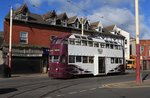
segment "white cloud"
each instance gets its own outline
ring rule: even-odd
[[[28,0],[29,3],[36,6],[40,6],[45,0]]]

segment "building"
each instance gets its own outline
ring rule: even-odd
[[[125,38],[124,42],[125,48],[125,56],[126,60],[130,59],[130,34],[126,31],[120,28],[115,25],[109,25],[111,26],[104,27],[103,30],[105,32],[110,32],[111,34],[120,35],[124,36]]]
[[[4,63],[2,50],[3,38],[3,33],[4,32],[0,31],[0,65]]]
[[[140,40],[140,49],[141,51],[140,52],[142,60],[143,68],[144,69],[150,70],[150,40]]]
[[[49,48],[49,47],[53,38],[60,35],[70,33],[74,33],[81,34],[81,19],[76,16],[74,16],[69,18],[66,13],[57,14],[54,10],[42,15],[37,14],[30,12],[30,11],[25,3],[22,6],[15,10],[13,10],[13,21],[12,48],[12,73],[35,73],[46,72],[48,68],[48,62],[49,54],[48,56]],[[90,22],[84,18],[83,22],[84,28],[84,34],[86,35],[101,36],[102,38],[109,39],[111,38],[116,39],[123,39],[124,37],[120,35],[115,35],[108,32],[103,33],[99,31],[93,30],[90,26]],[[9,23],[10,19],[9,14],[5,17],[4,24],[4,38],[3,51],[5,58],[8,52],[9,38]]]

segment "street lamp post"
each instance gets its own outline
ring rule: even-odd
[[[8,62],[9,69],[10,73],[9,71],[9,76],[11,76],[11,67],[12,67],[11,63],[12,59],[11,60],[12,52],[12,18],[13,14],[12,16],[13,12],[12,8],[11,6],[10,13],[10,27],[9,40],[9,52],[8,57],[9,55]]]
[[[138,4],[138,0],[135,0],[135,12],[136,26],[136,82],[138,85],[141,84],[141,80],[140,67],[140,50],[139,37],[139,17]]]

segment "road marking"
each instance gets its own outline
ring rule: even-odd
[[[99,86],[98,88],[104,88],[100,86]]]
[[[78,92],[70,92],[67,94],[76,94]]]
[[[84,92],[88,90],[82,90],[78,92]]]
[[[91,90],[95,90],[97,88],[90,88],[92,89],[88,89]]]
[[[57,97],[65,96],[65,94],[59,94],[61,95],[57,95]]]

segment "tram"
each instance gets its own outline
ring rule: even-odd
[[[75,75],[92,74],[95,76],[98,75],[102,75],[110,73],[121,73],[125,71],[124,62],[125,62],[124,55],[123,40],[111,40],[107,39],[107,40],[100,37],[95,37],[84,35],[83,36],[78,34],[67,34],[60,36],[53,39],[50,48],[49,55],[49,72],[48,70],[49,77],[60,78],[69,78]]]

